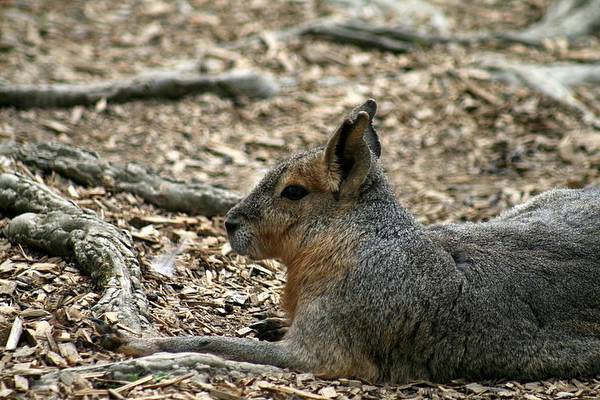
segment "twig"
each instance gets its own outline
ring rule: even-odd
[[[119,400],[124,400],[127,398],[123,396],[117,391],[118,390],[108,388],[110,389],[107,389],[108,393],[110,396],[115,398]]]
[[[115,392],[119,393],[123,392],[127,392],[134,388],[152,380],[154,376],[150,375],[149,375],[132,382],[115,389],[114,388]]]
[[[14,350],[16,349],[21,336],[23,331],[23,322],[21,318],[17,316],[14,321],[11,328],[8,339],[7,339],[5,347],[6,350]]]
[[[262,389],[274,392],[278,392],[301,397],[313,400],[327,400],[326,397],[290,387],[278,385],[263,381],[257,383],[257,386]]]
[[[154,384],[145,385],[144,384],[143,389],[155,389],[177,384],[194,376],[196,374],[193,372],[191,372],[180,376],[169,379],[163,380],[159,382]]]
[[[480,98],[486,102],[496,107],[500,107],[503,105],[503,101],[501,99],[477,85],[473,80],[465,76],[459,72],[453,70],[448,73],[461,82],[464,86],[467,92],[475,96]]]

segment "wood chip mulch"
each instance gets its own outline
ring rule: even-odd
[[[478,63],[489,53],[500,53],[523,62],[559,62],[585,56],[586,60],[600,60],[600,39],[588,39],[579,47],[532,49],[517,45],[501,48],[456,45],[438,46],[398,55],[305,39],[279,45],[267,39],[238,51],[205,49],[254,34],[289,27],[334,12],[330,2],[255,0],[242,7],[232,7],[230,2],[201,0],[137,2],[133,0],[97,2],[48,0],[43,2],[0,1],[0,80],[29,83],[49,81],[81,82],[124,77],[149,68],[168,68],[183,60],[202,57],[208,71],[221,72],[238,66],[251,66],[271,72],[285,83],[281,94],[269,100],[236,102],[209,94],[189,97],[177,102],[151,101],[115,105],[100,102],[93,107],[49,110],[0,109],[0,140],[27,142],[57,141],[94,150],[111,162],[143,164],[178,179],[213,183],[246,193],[268,167],[291,152],[322,144],[346,111],[370,96],[380,103],[376,124],[382,138],[384,163],[400,201],[424,223],[484,220],[551,187],[581,187],[599,183],[600,134],[580,120],[578,115],[529,90],[489,81]],[[355,399],[409,398],[462,399],[499,398],[547,399],[600,398],[600,380],[594,378],[529,382],[416,382],[403,386],[378,385],[350,379],[326,380],[307,374],[289,372],[280,377],[235,375],[132,376],[128,381],[109,380],[98,374],[64,377],[51,393],[35,389],[40,375],[70,366],[84,366],[124,359],[95,345],[90,308],[99,299],[98,291],[68,258],[50,257],[34,249],[11,244],[0,235],[0,398],[43,398],[234,399],[246,398]],[[46,175],[0,158],[0,169],[14,169],[44,182],[54,190],[132,234],[138,251],[153,325],[159,335],[226,335],[253,338],[256,333],[249,326],[260,318],[278,312],[279,292],[285,280],[285,268],[274,261],[256,261],[235,255],[226,240],[221,217],[209,218],[160,211],[130,193],[113,194],[101,187],[84,188],[53,174]],[[431,1],[446,13],[454,30],[517,29],[541,17],[548,0],[468,2]],[[577,88],[576,96],[600,115],[600,90],[596,87]],[[0,229],[10,216],[0,215]]]

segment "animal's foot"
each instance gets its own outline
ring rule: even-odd
[[[285,318],[273,317],[269,317],[258,321],[250,325],[250,329],[251,328],[257,331],[257,335],[256,335],[259,340],[272,341],[280,341],[288,330],[289,328],[289,321]]]
[[[99,345],[105,349],[121,353],[130,356],[137,357],[154,353],[160,351],[155,344],[152,339],[142,339],[131,336],[120,331],[115,327],[110,325],[105,322],[98,319],[92,319],[96,329],[99,334],[96,338]]]

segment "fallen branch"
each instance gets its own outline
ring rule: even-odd
[[[49,190],[47,187],[15,173],[2,173],[0,177],[0,211],[18,215],[11,220],[4,231],[5,236],[12,241],[26,245],[37,247],[53,255],[73,256],[80,269],[91,276],[95,283],[104,289],[102,296],[92,310],[97,317],[108,312],[114,312],[118,314],[120,322],[135,330],[148,327],[147,312],[147,300],[141,286],[141,271],[131,240],[125,233],[114,226],[100,219],[92,212],[83,210]]]
[[[464,45],[484,44],[489,42],[518,43],[534,46],[542,46],[542,42],[534,42],[523,38],[514,33],[501,32],[445,35],[441,34],[433,34],[415,31],[400,27],[384,26],[353,20],[342,21],[330,18],[308,23],[284,30],[259,35],[255,35],[224,46],[228,49],[238,49],[264,40],[267,36],[272,40],[284,43],[299,37],[310,37],[342,44],[347,44],[370,49],[376,49],[396,53],[403,53],[415,50],[417,46],[432,46],[438,44],[458,43]]]
[[[30,108],[35,107],[69,107],[77,105],[92,105],[103,99],[109,102],[118,103],[138,99],[159,98],[176,99],[191,94],[211,92],[224,97],[236,98],[240,97],[261,98],[271,97],[278,92],[278,84],[269,76],[252,72],[239,71],[215,75],[197,73],[187,69],[166,72],[154,72],[139,75],[129,79],[83,84],[13,85],[0,83],[0,107]]]
[[[228,373],[237,373],[274,376],[280,375],[285,372],[277,367],[227,360],[211,354],[189,353],[159,353],[153,355],[112,363],[80,367],[68,368],[47,374],[42,376],[36,384],[38,388],[50,387],[66,377],[74,374],[83,375],[95,373],[104,373],[105,379],[120,380],[131,380],[131,377],[137,377],[155,374],[174,376],[184,375],[193,372],[202,375],[215,375],[222,376]],[[71,376],[67,379],[72,380]]]
[[[124,167],[117,166],[103,160],[95,153],[58,143],[47,143],[19,145],[14,143],[2,143],[0,147],[0,155],[9,156],[22,162],[27,165],[35,167],[45,171],[53,171],[82,185],[95,186],[103,186],[110,190],[128,192],[138,195],[149,203],[167,210],[211,216],[224,214],[241,199],[239,195],[229,191],[211,186],[195,183],[185,183],[173,181],[162,177],[138,165],[130,164]]]
[[[468,45],[492,42],[519,43],[531,46],[542,46],[546,39],[563,37],[569,40],[596,33],[600,25],[600,8],[595,0],[560,0],[552,5],[541,20],[522,31],[496,32],[459,35],[440,35],[417,32],[395,27],[376,26],[355,21],[340,22],[332,19],[318,20],[281,31],[257,35],[221,46],[225,49],[238,49],[270,36],[273,40],[286,41],[294,37],[311,36],[326,40],[397,53],[412,51],[416,45],[429,45],[455,43]],[[18,85],[0,84],[0,107],[65,107],[94,104],[103,99],[109,102],[124,102],[136,99],[159,98],[175,99],[193,93],[213,92],[225,97],[271,97],[278,92],[278,84],[270,76],[249,72],[234,72],[217,75],[202,74],[190,66],[172,71],[160,71],[138,75],[130,79],[84,84]]]

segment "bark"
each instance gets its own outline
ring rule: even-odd
[[[69,107],[77,105],[92,105],[105,98],[107,102],[120,103],[138,99],[158,98],[177,99],[190,94],[212,92],[224,97],[236,98],[240,97],[261,98],[267,98],[277,94],[278,86],[271,76],[245,71],[232,72],[216,75],[204,74],[182,69],[182,70],[155,72],[142,74],[129,79],[81,84],[46,84],[42,85],[0,84],[0,107],[30,108],[35,107]]]
[[[224,214],[241,199],[240,195],[226,190],[203,184],[178,182],[164,178],[143,167],[133,164],[129,164],[124,167],[117,166],[101,159],[97,154],[59,143],[45,143],[20,145],[13,143],[0,144],[0,154],[14,158],[27,165],[35,167],[45,171],[53,171],[82,185],[95,186],[102,186],[113,191],[123,191],[138,195],[149,203],[167,210],[211,216]]]
[[[190,372],[196,372],[201,375],[220,376],[227,374],[248,374],[273,376],[282,375],[285,371],[274,366],[253,364],[228,360],[214,355],[197,353],[161,353],[120,362],[80,367],[68,368],[47,374],[41,377],[36,386],[41,389],[45,387],[49,387],[65,379],[74,380],[68,375],[79,374],[87,374],[95,372],[103,372],[106,379],[121,380],[129,380],[133,377],[146,376],[152,374],[183,375]]]
[[[125,233],[114,226],[100,219],[91,211],[81,209],[71,202],[50,191],[47,187],[15,173],[2,173],[0,177],[0,209],[3,213],[18,214],[8,224],[4,231],[5,236],[14,242],[39,248],[53,255],[72,256],[81,270],[89,275],[104,291],[99,301],[91,310],[98,317],[107,312],[116,312],[121,323],[135,330],[148,327],[147,312],[147,300],[141,286],[141,271],[131,239]]]

